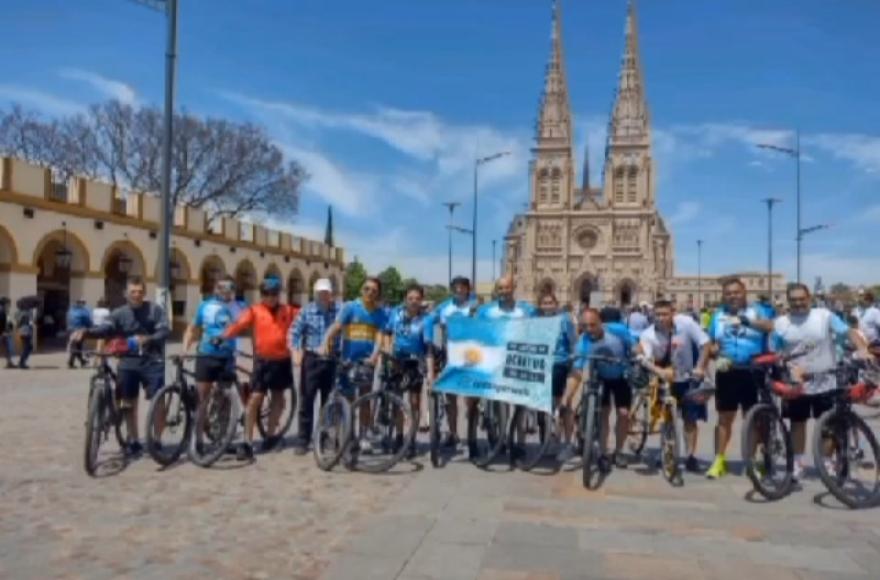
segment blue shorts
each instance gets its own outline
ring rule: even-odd
[[[676,398],[681,416],[683,420],[688,422],[707,421],[708,416],[706,404],[701,404],[688,401],[684,399],[686,394],[699,386],[689,381],[673,383],[672,388],[672,395]]]
[[[142,385],[146,393],[147,399],[151,399],[155,394],[164,384],[164,367],[156,368],[119,369],[118,373],[118,379],[120,386],[121,394],[124,399],[130,400],[138,398],[140,388]]]

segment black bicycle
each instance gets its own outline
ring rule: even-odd
[[[410,404],[403,395],[412,382],[421,382],[422,376],[418,367],[410,364],[419,360],[398,358],[382,353],[381,358],[378,389],[358,397],[352,404],[352,437],[350,453],[346,459],[347,466],[352,469],[374,473],[387,471],[400,461],[414,443],[416,425]]]
[[[447,420],[447,409],[449,401],[445,393],[432,388],[429,394],[428,408],[429,414],[429,435],[430,459],[432,466],[436,468],[442,466],[441,451],[445,438],[453,434],[447,423],[447,429],[444,433],[443,427]],[[445,350],[434,349],[432,358],[435,366],[435,377],[439,376],[446,364],[446,355]]]
[[[318,419],[315,424],[313,436],[313,452],[316,463],[321,470],[330,471],[338,464],[350,446],[352,430],[352,407],[350,399],[346,394],[364,384],[372,384],[373,368],[362,363],[353,363],[349,361],[338,361],[333,356],[321,356],[321,360],[334,363],[336,372],[333,388],[320,410]]]
[[[125,451],[128,440],[128,435],[122,411],[119,407],[120,394],[116,375],[108,362],[108,358],[120,358],[106,353],[92,351],[83,354],[88,358],[97,357],[98,365],[94,375],[90,379],[90,385],[88,397],[87,416],[85,424],[86,432],[84,452],[84,469],[91,477],[96,475],[100,447],[109,440],[111,429],[121,450]]]
[[[530,471],[536,467],[547,454],[548,450],[555,439],[556,428],[553,414],[517,404],[514,409],[513,416],[509,424],[508,445],[510,449],[511,466],[524,471]]]
[[[271,392],[263,398],[263,402],[258,416],[257,425],[258,430],[268,449],[275,447],[290,430],[297,410],[297,394],[295,385],[290,385],[282,390]],[[274,430],[270,429],[271,407],[273,398],[282,397],[282,410]],[[246,405],[250,390],[250,381],[240,382],[239,386],[244,389],[245,396],[243,398]],[[247,359],[254,359],[253,355],[238,351],[235,356]],[[251,372],[240,366],[236,369],[241,373],[250,376]],[[259,365],[259,359],[255,359],[254,365]]]
[[[174,355],[169,358],[175,370],[175,378],[173,382],[162,387],[151,399],[146,418],[146,440],[148,453],[158,465],[167,466],[176,462],[188,447],[192,432],[194,418],[198,404],[198,393],[194,385],[188,381],[186,377],[194,377],[194,373],[185,368],[185,361],[196,359],[207,355]]]
[[[830,493],[845,505],[853,509],[872,507],[880,504],[880,447],[873,431],[864,420],[853,409],[854,404],[867,401],[880,385],[880,366],[873,362],[851,359],[840,365],[837,379],[839,388],[833,392],[834,406],[818,419],[813,432],[813,460],[821,480]]]
[[[508,438],[508,429],[510,413],[509,404],[500,401],[478,398],[469,408],[467,437],[470,460],[477,466],[481,468],[486,468],[502,453]]]

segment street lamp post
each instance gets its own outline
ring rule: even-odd
[[[773,243],[773,222],[772,218],[773,206],[778,203],[781,203],[782,199],[769,197],[762,200],[767,205],[768,213],[768,292],[770,303],[773,304],[773,257],[772,247]]]
[[[449,211],[448,238],[448,283],[451,284],[452,278],[452,255],[453,251],[452,234],[453,217],[455,208],[462,204],[459,202],[443,202],[443,205],[447,207]]]
[[[785,154],[795,159],[796,163],[796,282],[801,283],[801,273],[802,255],[801,250],[803,235],[806,233],[802,227],[801,223],[801,158],[800,135],[798,128],[795,134],[795,148],[779,146],[770,144],[757,144],[759,148],[771,150]]]
[[[474,169],[473,209],[473,224],[472,231],[473,235],[472,248],[472,284],[475,289],[477,285],[477,210],[478,186],[478,172],[480,166],[510,154],[510,151],[504,151],[495,154],[480,158],[475,160]]]
[[[697,241],[698,254],[697,283],[697,310],[702,311],[703,301],[701,288],[702,270],[701,272],[702,258],[702,246],[705,240],[699,239]]]

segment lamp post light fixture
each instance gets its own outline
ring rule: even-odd
[[[459,202],[444,202],[441,204],[448,208],[449,212],[449,223],[447,227],[448,231],[448,283],[451,284],[452,278],[453,245],[452,240],[452,229],[454,212],[455,208],[462,204]]]
[[[796,252],[797,256],[796,261],[796,281],[801,284],[801,273],[802,255],[801,248],[803,235],[810,232],[805,232],[801,224],[801,158],[800,135],[799,130],[796,130],[795,137],[795,147],[793,148],[769,144],[758,144],[757,147],[782,153],[795,159],[796,163]]]
[[[67,229],[66,222],[62,222],[63,232],[62,248],[55,251],[55,264],[58,268],[65,269],[69,269],[72,262],[72,252],[68,249],[67,240]]]
[[[472,233],[473,237],[472,244],[472,278],[471,282],[474,288],[477,288],[477,226],[478,174],[480,166],[503,157],[511,154],[511,151],[503,151],[491,155],[476,159],[474,165],[474,180],[473,203],[473,220]]]

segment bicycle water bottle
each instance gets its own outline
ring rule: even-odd
[[[127,349],[129,353],[134,354],[139,354],[139,345],[137,340],[133,337],[129,337],[127,340]]]

